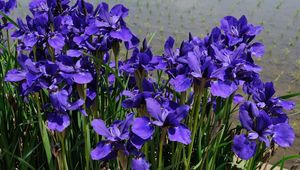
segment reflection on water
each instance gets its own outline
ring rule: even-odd
[[[170,35],[174,36],[177,41],[177,43],[188,36],[188,32],[192,32],[195,35],[203,36],[209,32],[219,21],[223,16],[230,15],[238,17],[242,15],[246,15],[249,21],[257,25],[263,25],[265,29],[263,33],[257,39],[264,42],[266,46],[266,54],[264,58],[258,61],[260,65],[262,65],[264,70],[262,74],[265,81],[275,81],[277,89],[283,94],[292,91],[300,91],[300,23],[300,0],[290,0],[286,1],[282,0],[150,0],[109,0],[108,3],[112,5],[118,3],[124,3],[130,10],[128,23],[134,31],[141,37],[156,32],[156,35],[152,44],[153,49],[160,50],[166,38]],[[29,0],[23,0],[19,2],[19,10],[17,15],[25,16]],[[98,0],[90,0],[90,2],[97,3],[102,2]]]

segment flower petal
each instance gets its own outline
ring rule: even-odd
[[[134,113],[130,113],[126,115],[126,119],[123,121],[122,122],[120,126],[120,130],[121,136],[119,136],[123,139],[127,139],[129,136],[129,127],[132,125],[134,117]]]
[[[170,38],[169,36],[165,43],[164,48],[164,55],[168,57],[172,57],[173,53],[173,47],[175,42],[174,38],[170,36]]]
[[[60,50],[64,47],[65,43],[65,39],[61,34],[57,34],[53,37],[48,39],[48,42],[50,46],[57,50]]]
[[[191,142],[191,140],[190,135],[191,137],[191,131],[183,124],[178,125],[180,126],[174,127],[170,127],[168,130],[168,136],[170,141],[176,141],[184,144],[187,145]]]
[[[137,149],[141,149],[142,148],[144,144],[147,140],[145,140],[141,138],[133,133],[132,133],[130,137],[130,143]]]
[[[80,108],[82,105],[83,107],[84,102],[85,104],[84,100],[80,99],[72,103],[71,104],[68,108],[68,110],[76,110]]]
[[[12,82],[18,82],[23,80],[26,79],[26,72],[17,70],[15,69],[11,70],[9,70],[6,75],[5,80],[5,81]]]
[[[285,123],[280,123],[275,125],[274,124],[273,129],[274,134],[273,137],[274,140],[279,146],[284,147],[290,147],[294,141],[295,137],[295,134],[293,129],[289,124]]]
[[[240,135],[235,135],[232,147],[233,152],[240,158],[244,160],[247,160],[254,156],[254,155],[256,151],[257,146],[255,141],[252,141],[248,139],[247,138],[244,134]]]
[[[131,166],[132,170],[149,170],[150,168],[150,164],[147,160],[146,161],[144,157],[139,157],[137,158],[133,158],[132,161]]]
[[[132,128],[132,132],[143,139],[146,139],[144,140],[151,138],[151,136],[152,136],[154,132],[154,128],[150,121],[151,120],[147,117],[137,117],[139,118],[135,118],[135,120],[134,120]]]
[[[132,37],[132,33],[131,32],[128,28],[124,27],[116,31],[111,31],[110,34],[111,37],[117,39],[124,41],[130,41]]]
[[[187,90],[187,89],[191,87],[192,81],[192,80],[184,75],[178,75],[175,79],[171,79],[170,84],[174,87],[175,91],[179,92],[183,92]]]
[[[253,55],[257,57],[261,57],[263,56],[265,52],[265,48],[263,44],[261,43],[255,42],[257,43],[253,43],[250,48],[249,50],[251,53]]]
[[[112,136],[111,135],[111,134],[106,126],[105,122],[103,120],[99,119],[94,119],[91,123],[92,126],[96,133],[107,138]]]
[[[289,101],[279,100],[280,105],[286,110],[293,110],[295,107],[295,102],[291,101]]]
[[[93,79],[92,74],[88,72],[80,72],[73,74],[72,77],[75,83],[81,84],[85,84],[90,83]]]
[[[145,91],[154,92],[155,90],[154,89],[153,82],[150,81],[146,79],[143,79],[142,83],[143,91]]]
[[[215,82],[211,82],[211,93],[215,96],[219,96],[223,98],[227,98],[234,92],[238,89],[238,85],[237,87],[236,83],[229,81],[213,81]]]
[[[104,141],[102,141],[98,143],[95,149],[92,150],[90,154],[93,161],[94,160],[109,160],[115,158],[117,154],[112,148],[112,144]]]
[[[189,68],[193,71],[192,74],[195,78],[201,78],[202,76],[200,65],[200,62],[197,57],[193,52],[189,52],[187,56],[187,60],[188,62]]]
[[[149,98],[145,99],[146,102],[146,106],[147,110],[151,116],[157,120],[161,120],[161,106],[158,102],[158,101],[153,98]]]
[[[33,47],[36,43],[38,41],[35,35],[33,34],[27,34],[24,36],[24,40],[23,41],[25,46],[28,47]]]
[[[82,51],[71,49],[67,51],[67,55],[71,57],[80,57],[82,53],[80,52]]]
[[[250,24],[249,27],[249,31],[248,29],[247,35],[254,36],[260,34],[261,31],[262,33],[263,27],[261,26],[254,26]]]
[[[243,102],[245,100],[243,96],[239,94],[236,94],[233,99],[234,104],[239,104]]]
[[[54,130],[60,132],[64,131],[66,127],[67,128],[70,124],[70,116],[69,118],[68,114],[53,112],[54,113],[49,113],[47,116],[47,124],[49,129]]]

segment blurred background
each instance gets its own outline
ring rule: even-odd
[[[173,36],[176,40],[176,42],[178,48],[182,40],[188,38],[188,33],[202,37],[209,33],[211,29],[219,24],[220,19],[227,15],[231,15],[238,18],[242,15],[246,15],[248,22],[257,25],[262,25],[265,29],[257,38],[258,41],[262,41],[266,47],[265,57],[255,60],[263,68],[262,75],[264,81],[274,81],[278,96],[284,95],[293,92],[300,92],[300,0],[150,0],[105,0],[111,5],[122,3],[129,9],[129,16],[127,21],[130,27],[141,39],[156,33],[151,44],[155,53],[158,54],[162,51],[163,45],[168,36]],[[272,161],[273,163],[284,155],[292,154],[296,154],[300,152],[300,97],[292,99],[298,103],[295,110],[289,114],[290,120],[296,132],[296,138],[293,148],[278,150]],[[14,11],[14,16],[26,16],[28,6],[29,0],[19,0],[18,9]],[[293,164],[300,164],[300,161],[295,160],[287,162],[285,167],[291,168]],[[102,2],[98,0],[87,0],[95,4]],[[73,4],[76,0],[71,0]]]

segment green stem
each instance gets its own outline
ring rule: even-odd
[[[39,100],[40,101],[38,92],[35,96],[35,100],[37,103],[37,111],[39,126],[40,131],[42,139],[42,140],[46,154],[47,160],[48,166],[49,164],[49,169],[54,169],[54,167],[52,163],[52,157],[50,141],[48,135],[44,122],[42,118],[40,106]]]
[[[164,142],[167,131],[167,130],[168,129],[164,128],[163,127],[160,140],[159,149],[159,157],[158,170],[162,170],[163,168],[163,161],[162,157],[163,149]]]
[[[68,166],[66,156],[66,148],[65,144],[64,135],[65,134],[61,133],[57,135],[59,135],[60,142],[62,147],[60,155],[61,159],[59,160],[63,162],[61,162],[62,166],[62,169],[64,170],[68,170]]]
[[[86,119],[89,119],[83,116],[83,121],[82,119],[83,123],[84,137],[85,143],[84,141],[85,145],[85,152],[86,168],[84,169],[89,170],[90,168],[89,169],[90,157],[90,147],[91,149],[90,140],[90,134],[88,120]]]
[[[127,170],[128,162],[128,158],[123,151],[119,151],[118,154],[117,159],[118,169],[121,170]]]
[[[185,91],[186,92],[181,92],[180,99],[180,104],[183,104],[181,105],[185,104],[185,103],[187,96],[187,92]]]
[[[10,42],[10,37],[9,32],[7,29],[6,34],[7,38],[6,36],[7,40],[7,45],[9,54],[11,55],[11,51]]]
[[[188,157],[186,163],[187,163],[185,168],[186,170],[190,170],[190,163],[193,150],[193,146],[195,141],[195,138],[197,130],[199,118],[199,114],[200,110],[201,100],[203,92],[205,85],[205,79],[202,79],[200,85],[198,84],[194,84],[195,101],[194,103],[192,112],[193,116],[193,121],[190,122],[193,122],[192,134],[191,143],[189,144],[188,151]]]
[[[246,169],[248,170],[252,170],[254,167],[253,168],[254,164],[254,160],[255,158],[254,157],[252,158],[248,161],[247,160],[247,164]]]
[[[91,147],[90,140],[89,120],[89,119],[88,115],[87,117],[83,115],[82,116],[82,122],[84,137],[85,155],[85,163],[86,161],[85,169],[88,170],[90,169],[90,151]],[[82,100],[83,99],[85,102],[86,98],[86,91],[87,85],[86,84],[77,86],[78,88],[79,94]],[[83,108],[86,112],[86,106],[84,103]]]
[[[85,17],[87,15],[87,11],[84,0],[82,0],[81,3],[84,15]]]
[[[114,42],[116,43],[113,43],[112,47],[115,58],[115,66],[117,73],[118,71],[118,63],[119,59],[120,47],[120,43],[118,42]]]
[[[143,149],[144,155],[145,153],[146,158],[148,158],[149,146],[149,144],[147,143],[145,143]]]

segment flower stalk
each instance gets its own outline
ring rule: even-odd
[[[193,123],[192,128],[192,133],[191,142],[188,147],[187,161],[185,162],[187,163],[185,169],[188,170],[190,169],[191,155],[192,157],[194,143],[196,139],[195,139],[198,129],[199,113],[201,116],[200,110],[201,106],[201,102],[204,91],[204,89],[206,81],[205,79],[201,79],[200,83],[198,84],[195,83],[194,86],[194,92],[195,94],[194,99],[195,99],[192,110],[193,119],[191,122]]]
[[[39,94],[37,92],[35,95],[36,106],[37,110],[37,114],[39,126],[41,136],[44,147],[46,153],[47,161],[49,168],[54,168],[54,166],[52,162],[52,160],[51,147],[49,138],[44,122],[42,118],[40,104]]]
[[[163,154],[163,147],[164,145],[167,132],[167,129],[165,128],[163,128],[161,134],[159,146],[159,150],[158,165],[158,170],[163,170],[164,165],[162,156]]]
[[[82,115],[82,125],[84,137],[84,141],[85,155],[85,169],[88,170],[90,169],[90,153],[91,147],[90,140],[89,117],[90,116],[86,116]],[[86,97],[87,85],[85,84],[81,85],[78,85],[77,88],[81,99],[85,101],[86,101]],[[83,110],[86,111],[86,104],[83,104]]]
[[[66,149],[65,140],[65,134],[63,133],[59,133],[57,134],[61,145],[61,150],[59,154],[59,161],[61,165],[61,170],[68,170],[68,165],[67,160],[66,156],[67,157]]]

